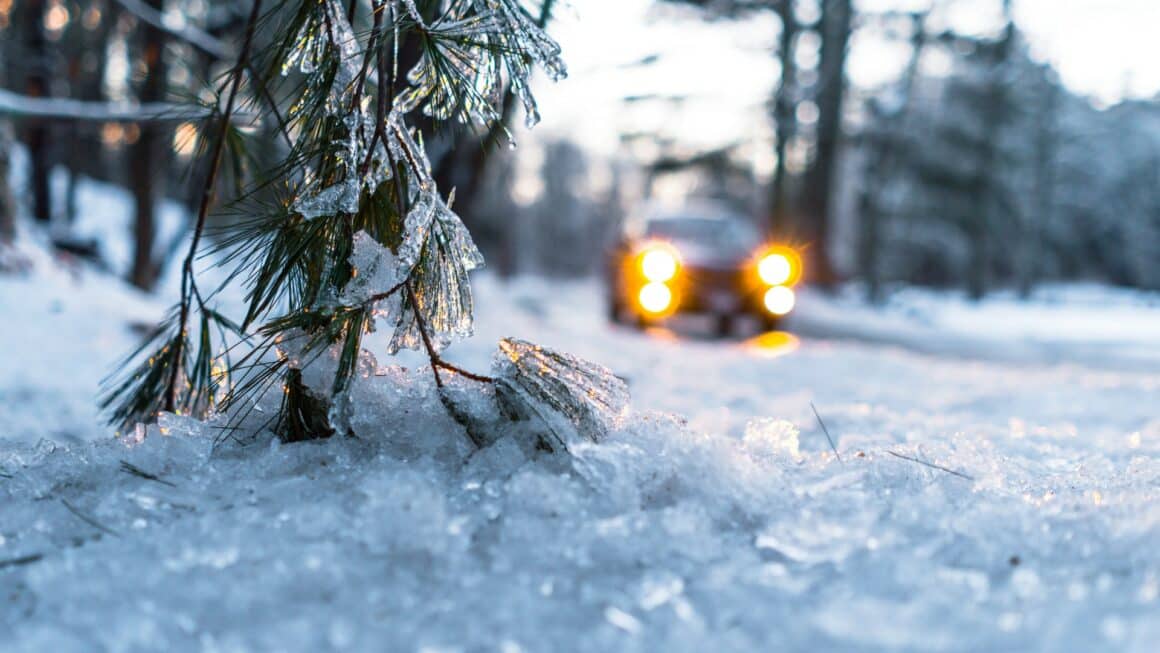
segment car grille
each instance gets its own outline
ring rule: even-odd
[[[733,269],[694,268],[686,268],[687,276],[690,284],[697,288],[709,290],[740,290],[744,285],[743,274],[741,270]]]

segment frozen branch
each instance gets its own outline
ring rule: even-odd
[[[162,13],[139,0],[115,0],[121,7],[132,14],[140,20],[173,37],[189,44],[206,54],[217,59],[227,59],[231,57],[230,49],[225,43],[208,33],[194,26],[186,24],[176,25],[171,21],[167,21]]]
[[[144,103],[135,105],[61,98],[46,98],[26,96],[0,88],[0,116],[68,121],[97,122],[157,123],[198,121],[210,118],[215,112],[212,108],[165,102]],[[257,119],[254,114],[235,113],[233,118],[244,121]]]

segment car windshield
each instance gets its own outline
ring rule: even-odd
[[[655,219],[648,222],[645,235],[649,237],[685,242],[692,242],[716,249],[731,252],[749,249],[759,242],[758,232],[752,225],[738,219],[729,219],[681,216]]]

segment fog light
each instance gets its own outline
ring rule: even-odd
[[[788,287],[782,286],[776,286],[768,290],[764,295],[763,302],[766,309],[771,313],[775,315],[783,315],[787,314],[794,308],[796,299],[794,291]]]
[[[638,294],[638,300],[641,307],[647,312],[655,314],[659,314],[664,312],[672,305],[673,297],[672,291],[664,284],[657,282],[651,282],[642,287]]]
[[[788,257],[783,254],[777,253],[773,253],[768,255],[761,259],[758,265],[758,273],[762,281],[767,284],[773,286],[784,284],[789,281],[793,273],[793,267],[791,262]]]

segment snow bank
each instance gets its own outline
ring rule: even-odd
[[[928,353],[1017,362],[1056,362],[1073,361],[1104,367],[1150,370],[1160,369],[1160,293],[1107,287],[1095,284],[1044,284],[1025,301],[1008,291],[997,292],[975,303],[956,293],[907,287],[894,292],[883,307],[869,307],[861,298],[861,289],[852,284],[835,297],[804,288],[798,310],[791,316],[790,325],[795,331],[818,337],[847,338],[901,346]]]
[[[1151,650],[1160,630],[1156,606],[1160,554],[1153,545],[1160,529],[1160,422],[1116,448],[1099,449],[1066,434],[989,437],[950,433],[928,444],[842,443],[844,464],[827,452],[799,452],[797,428],[773,419],[753,423],[742,439],[696,432],[669,414],[641,414],[626,420],[605,443],[576,448],[574,459],[527,451],[510,437],[472,453],[460,427],[443,412],[426,374],[390,369],[359,383],[379,398],[380,419],[357,423],[357,437],[285,446],[267,437],[237,443],[202,425],[171,416],[142,436],[86,446],[9,447],[0,459],[0,572],[6,596],[0,616],[8,650],[411,650],[422,651],[675,650]],[[945,465],[970,479],[895,457],[891,452]]]

